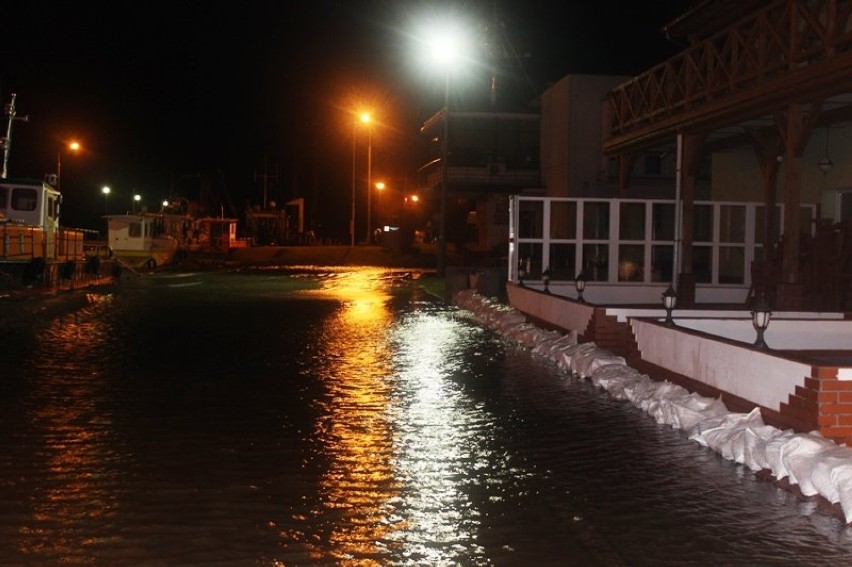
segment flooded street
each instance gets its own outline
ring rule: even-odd
[[[349,269],[160,275],[109,294],[90,295],[85,303],[0,328],[0,565],[222,565],[848,565],[852,559],[852,527],[685,438],[683,433],[658,424],[638,409],[564,373],[519,346],[473,323],[464,312],[438,302],[416,285],[417,274],[394,270]]]

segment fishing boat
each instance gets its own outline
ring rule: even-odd
[[[187,215],[142,212],[106,216],[108,228],[108,245],[115,257],[124,265],[134,268],[153,269],[171,264],[185,249],[185,244],[191,231],[191,219]]]
[[[15,108],[15,94],[5,108],[8,120],[4,141],[3,167],[0,176],[0,290],[3,296],[20,294],[26,290],[38,291],[75,288],[99,283],[111,273],[108,261],[102,264],[100,251],[86,239],[96,231],[63,227],[60,223],[62,196],[51,176],[41,180],[24,178],[16,179],[7,178],[7,169],[13,122],[17,119]]]

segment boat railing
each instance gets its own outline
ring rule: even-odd
[[[85,229],[60,228],[54,232],[38,227],[7,222],[0,224],[0,261],[27,262],[37,258],[52,261],[81,261],[85,259],[87,250],[86,237],[89,232],[96,233]]]

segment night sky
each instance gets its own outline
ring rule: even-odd
[[[373,132],[373,176],[401,186],[423,158],[418,126],[443,105],[443,80],[416,55],[425,29],[439,29],[442,14],[451,12],[467,21],[474,32],[474,64],[453,83],[453,104],[487,105],[489,54],[501,54],[500,97],[528,100],[568,73],[636,75],[681,49],[662,35],[660,27],[688,9],[690,0],[553,2],[544,0],[455,2],[368,0],[284,0],[229,2],[44,2],[33,0],[3,7],[0,49],[0,94],[5,104],[17,92],[18,115],[29,115],[31,121],[14,123],[8,177],[38,177],[56,169],[57,151],[72,137],[80,140],[85,150],[77,155],[62,154],[62,186],[65,196],[64,225],[101,228],[104,205],[99,187],[109,183],[117,203],[139,191],[151,205],[174,192],[194,199],[203,184],[212,185],[213,200],[229,214],[240,215],[247,202],[260,203],[262,192],[256,173],[278,173],[278,182],[269,181],[269,196],[283,201],[301,195],[318,204],[313,221],[344,232],[352,172],[353,110],[369,104],[378,121]],[[495,9],[503,41],[485,50],[482,30],[493,27]]]

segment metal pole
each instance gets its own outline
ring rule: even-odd
[[[448,156],[449,106],[449,68],[447,68],[445,74],[445,81],[444,104],[443,115],[444,113],[441,154],[441,178],[440,199],[439,222],[439,236],[437,254],[437,276],[444,276],[446,265],[446,199],[448,180],[448,169],[447,160]]]
[[[56,187],[57,191],[61,191],[61,150],[57,150],[57,162]]]
[[[367,209],[366,222],[367,226],[366,233],[366,244],[370,245],[372,238],[371,239],[372,226],[371,205],[372,183],[371,173],[372,163],[372,157],[371,128],[368,124],[368,151],[367,174]]]
[[[682,218],[681,186],[682,153],[683,139],[683,135],[679,132],[677,136],[676,173],[675,198],[675,216],[672,278],[671,285],[674,290],[677,290],[677,281],[679,269],[681,248]]]
[[[353,138],[352,161],[352,185],[351,206],[350,229],[350,246],[354,248],[355,242],[355,204],[356,182],[356,146],[357,124],[356,120],[353,124]]]

